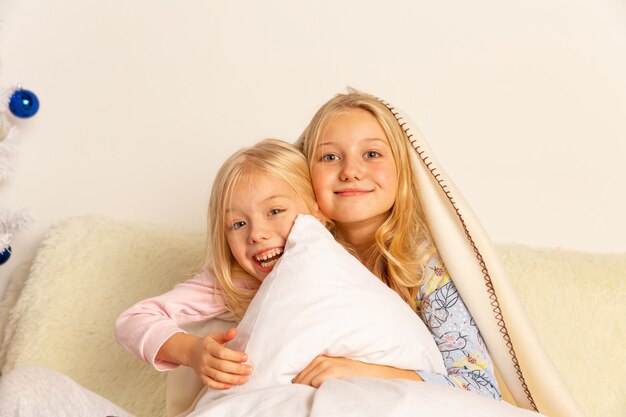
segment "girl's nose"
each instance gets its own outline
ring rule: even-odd
[[[346,158],[343,160],[343,164],[340,171],[340,181],[346,181],[359,180],[363,179],[363,169],[361,161],[354,158]]]
[[[250,228],[249,239],[251,243],[256,243],[268,239],[270,234],[269,229],[264,225],[260,225],[256,224],[258,225],[254,225]]]

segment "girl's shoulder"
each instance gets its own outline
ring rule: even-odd
[[[194,281],[200,283],[210,289],[219,289],[219,283],[214,269],[209,265],[203,267],[199,273],[188,281]],[[233,283],[238,287],[242,289],[258,289],[260,283],[258,280],[243,272],[234,272],[232,278]]]

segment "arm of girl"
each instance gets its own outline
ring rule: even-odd
[[[293,382],[319,387],[326,378],[342,379],[351,377],[364,376],[383,378],[397,378],[437,383],[460,388],[500,400],[501,396],[496,380],[493,365],[478,329],[475,325],[467,308],[458,293],[439,255],[434,255],[428,263],[424,281],[420,289],[421,307],[424,321],[431,332],[443,357],[448,375],[444,375],[423,371],[404,370],[381,365],[369,364],[345,358],[337,358],[321,355],[316,358],[294,378]]]
[[[234,357],[241,358],[242,353],[227,349],[222,345],[235,336],[231,332],[226,335],[214,334],[201,338],[187,334],[181,327],[226,314],[226,309],[220,297],[215,290],[215,277],[211,270],[204,269],[201,273],[189,280],[177,285],[167,293],[138,302],[121,314],[116,321],[116,337],[118,342],[135,357],[151,365],[159,371],[174,369],[181,364],[191,366],[203,379],[203,374],[197,371],[206,363],[215,362],[212,358],[229,359]],[[211,358],[201,359],[201,351],[208,352]]]
[[[324,355],[319,355],[291,381],[297,383],[308,385],[317,388],[328,378],[343,379],[353,377],[369,377],[389,379],[396,379],[394,378],[422,381],[422,378],[415,371],[409,370],[404,370],[388,366],[366,363],[356,360],[338,357],[332,357]]]
[[[200,337],[184,333],[177,333],[171,336],[161,347],[156,356],[157,360],[192,367],[204,384],[215,389],[228,389],[233,385],[244,384],[247,380],[252,371],[252,367],[242,363],[248,360],[247,354],[226,348],[224,344],[234,338],[237,332],[237,328],[232,328],[226,331],[213,333],[205,337]]]

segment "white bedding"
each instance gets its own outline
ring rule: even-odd
[[[200,402],[191,416],[196,417],[382,417],[536,417],[541,415],[531,411],[515,407],[503,401],[498,401],[456,388],[435,384],[402,380],[388,380],[369,378],[354,378],[346,380],[326,380],[318,390],[306,385],[295,384],[274,386],[245,393],[231,395],[204,403]]]

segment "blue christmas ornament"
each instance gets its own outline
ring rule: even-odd
[[[11,255],[11,248],[12,247],[8,246],[0,250],[0,265],[1,265],[8,261]]]
[[[9,104],[10,111],[16,116],[22,118],[29,118],[36,114],[39,108],[39,101],[36,95],[31,91],[23,89],[18,89],[11,96]]]

